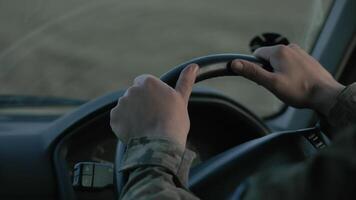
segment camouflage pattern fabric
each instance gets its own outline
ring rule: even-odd
[[[238,199],[247,200],[272,199],[274,200],[281,199],[356,199],[356,133],[353,128],[348,129],[349,125],[354,125],[356,121],[356,82],[346,88],[337,98],[337,103],[333,106],[327,120],[334,126],[340,126],[342,131],[330,146],[322,150],[319,154],[308,160],[297,165],[291,166],[282,171],[269,170],[257,173],[246,181],[239,191],[239,196],[234,196]],[[187,188],[187,180],[190,166],[195,154],[181,146],[163,138],[142,137],[133,139],[128,143],[128,150],[125,154],[124,163],[120,170],[129,173],[129,179],[123,191],[120,195],[120,199],[130,200],[151,199],[167,200],[170,199],[189,199],[194,200],[199,198],[193,195]]]
[[[337,126],[339,128],[355,125],[356,121],[356,83],[353,83],[353,84],[345,88],[343,92],[341,92],[339,96],[337,98],[337,102],[333,107],[328,117],[328,119],[329,123],[333,126]]]
[[[129,173],[129,179],[122,192],[120,195],[120,199],[130,200],[151,199],[199,199],[189,192],[187,185],[189,170],[192,162],[195,157],[195,153],[183,147],[182,145],[176,144],[164,138],[146,137],[141,137],[132,139],[131,139],[127,146],[127,151],[124,156],[123,166],[119,170],[124,171]]]
[[[356,199],[356,131],[355,127],[356,123],[356,83],[345,88],[338,96],[336,103],[331,110],[327,119],[331,127],[339,132],[333,134],[335,137],[332,144],[329,147],[322,150],[314,157],[304,162],[294,166],[289,167],[277,172],[273,169],[256,174],[244,183],[244,190],[238,199],[247,200],[263,199],[270,200],[277,200],[282,199],[295,200],[299,199],[310,200],[320,199],[325,200],[329,200],[333,199],[342,200]]]

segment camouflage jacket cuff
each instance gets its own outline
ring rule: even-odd
[[[338,95],[336,104],[333,107],[330,112],[328,116],[328,120],[331,125],[335,127],[338,127],[350,125],[352,122],[353,124],[356,119],[356,83],[353,83],[347,87]]]
[[[119,170],[121,171],[132,170],[136,168],[143,167],[148,167],[157,166],[165,168],[178,177],[182,184],[186,185],[189,171],[191,163],[195,156],[195,153],[187,149],[185,149],[180,145],[173,142],[167,139],[162,138],[146,137],[142,137],[138,138],[134,138],[130,140],[127,146],[127,150],[124,156],[123,161],[123,165]]]

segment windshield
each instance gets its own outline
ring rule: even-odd
[[[178,1],[160,0],[56,0],[7,1],[0,0],[0,95],[23,95],[61,97],[79,99],[91,99],[112,91],[128,87],[136,76],[146,73],[158,76],[180,63],[195,57],[219,53],[234,53],[251,54],[250,42],[254,37],[267,33],[276,33],[310,51],[328,13],[332,0],[220,0],[182,0]],[[260,116],[269,116],[279,111],[283,104],[265,89],[240,77],[230,77],[206,81],[197,86],[217,89],[246,106]]]

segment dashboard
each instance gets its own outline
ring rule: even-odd
[[[259,119],[247,110],[237,103],[224,96],[210,93],[202,93],[199,95],[193,94],[188,107],[191,123],[190,132],[188,138],[187,147],[198,154],[192,164],[192,168],[220,153],[237,145],[258,137],[268,134],[268,130]],[[109,123],[109,113],[104,113],[87,121],[72,131],[71,135],[61,147],[66,165],[68,176],[73,181],[74,176],[73,172],[76,164],[84,162],[89,162],[114,165],[116,149],[118,140],[111,130]],[[96,199],[100,198],[111,199],[115,199],[114,187],[110,186],[99,190],[73,188],[78,199]],[[246,113],[254,119],[246,120]]]

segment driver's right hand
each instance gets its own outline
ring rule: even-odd
[[[231,67],[234,72],[247,78],[265,87],[287,104],[300,108],[311,108],[327,116],[331,108],[336,101],[337,95],[343,90],[344,86],[336,81],[331,75],[331,74],[322,67],[319,62],[309,55],[296,44],[291,44],[287,46],[279,45],[259,48],[254,53],[255,56],[266,60],[270,62],[274,69],[274,72],[268,72],[256,64],[242,60],[233,60]]]

